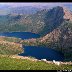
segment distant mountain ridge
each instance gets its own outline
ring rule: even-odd
[[[10,13],[14,14],[12,13],[21,14],[33,14],[37,12],[38,11],[40,11],[40,8],[38,8],[30,6],[24,6],[22,7],[17,7],[11,8]]]
[[[54,30],[54,29],[61,25],[66,19],[67,21],[71,21],[72,20],[72,15],[71,12],[69,11],[66,8],[64,9],[63,7],[58,6],[51,9],[44,9],[44,10],[37,11],[35,14],[32,14],[30,15],[28,14],[28,15],[24,14],[21,15],[21,14],[17,14],[17,13],[14,14],[14,13],[9,14],[4,16],[0,16],[0,27],[4,27],[4,28],[0,28],[0,31],[29,31],[29,32],[34,32],[34,33],[37,33],[40,34],[42,36],[46,35],[48,33]],[[4,25],[2,26],[2,24]],[[5,27],[4,27],[5,24]],[[22,9],[23,9],[23,8]],[[3,30],[2,29],[3,29]],[[5,29],[5,30],[4,30]]]
[[[35,7],[31,6],[23,6],[19,7],[21,6],[17,7],[12,7],[8,5],[0,5],[0,11],[1,11],[5,12],[0,14],[0,15],[3,14],[1,15],[5,14],[3,15],[12,14],[33,14],[37,12],[38,11],[40,11],[40,8]]]
[[[41,36],[39,39],[39,41],[43,43],[47,46],[54,49],[62,51],[66,54],[69,54],[69,57],[70,55],[72,59],[72,12],[67,9],[67,8],[59,6],[58,6],[50,9],[44,9],[36,12],[36,13],[32,14],[28,14],[27,15],[25,14],[24,14],[20,15],[22,14],[17,14],[17,12],[16,10],[16,14],[12,13],[4,16],[0,16],[0,32],[13,32],[17,31],[26,32],[30,32],[40,34]]]

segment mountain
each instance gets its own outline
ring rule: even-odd
[[[34,32],[39,34],[42,36],[38,39],[37,40],[38,46],[39,44],[44,45],[50,48],[60,51],[64,53],[66,61],[67,60],[72,60],[72,12],[67,9],[67,8],[59,6],[58,6],[56,7],[55,7],[51,9],[48,10],[46,9],[39,11],[35,14],[28,16],[25,18],[24,23],[26,22],[26,23],[28,26],[27,26],[30,32]],[[27,22],[25,21],[29,21]]]
[[[69,21],[67,20],[71,21],[72,19],[71,11],[70,13],[68,10],[64,10],[67,8],[63,9],[65,8],[58,6],[56,7],[55,7],[51,9],[46,9],[38,11],[36,13],[29,15],[31,14],[25,15],[27,14],[24,14],[20,15],[22,14],[12,13],[4,16],[0,16],[0,32],[9,31],[24,31],[36,33],[40,34],[41,36],[45,36],[47,34],[51,32],[58,27],[66,20]]]
[[[37,12],[38,11],[40,11],[40,8],[38,8],[30,6],[25,6],[21,7],[14,7],[10,9],[10,13],[21,14],[33,14]]]
[[[54,7],[54,11],[52,8],[53,12],[51,10],[50,14],[48,11],[48,15],[50,15],[47,19],[49,20],[46,20],[47,25],[46,26],[48,27],[45,27],[46,29],[47,32],[49,27],[52,28],[48,30],[51,30],[49,33],[39,39],[40,42],[44,44],[48,47],[52,48],[56,50],[61,51],[64,53],[66,61],[67,60],[72,60],[72,11],[71,13],[68,9],[61,7],[56,7],[55,9]],[[48,25],[50,24],[53,26]]]
[[[35,11],[33,11],[33,14],[32,11],[31,11],[32,14],[28,13],[28,14],[24,14],[25,13],[25,9],[28,11],[28,9],[27,9],[26,8],[24,9],[24,7],[20,10],[20,8],[15,9],[16,10],[16,13],[11,13],[6,15],[0,15],[0,32],[12,32],[13,31],[15,32],[15,31],[25,31],[25,32],[33,32],[34,33],[40,34],[41,36],[38,40],[39,40],[39,42],[40,42],[46,45],[47,47],[50,47],[50,48],[56,49],[56,50],[62,51],[63,53],[65,53],[66,56],[68,56],[72,58],[72,44],[71,43],[72,43],[72,12],[68,10],[67,8],[64,7],[61,7],[61,6],[56,6],[57,7],[51,8],[51,9],[43,9],[43,10],[39,10],[38,12],[36,8],[36,14]],[[23,9],[23,14],[18,14],[21,13],[22,11],[21,11]],[[20,12],[18,13],[17,11],[18,11],[18,9],[20,10]],[[35,10],[34,8],[30,8],[32,10],[34,9]],[[13,11],[14,11],[14,10]]]
[[[48,23],[46,26],[49,27],[50,25],[49,25],[49,22],[52,26],[51,29],[49,29],[50,30],[52,29],[52,31],[49,32],[48,34],[43,37],[43,39],[41,41],[45,41],[47,39],[51,37],[51,42],[53,40],[53,36],[55,40],[59,38],[59,36],[61,36],[62,35],[64,37],[65,36],[65,38],[68,37],[72,35],[72,13],[70,11],[68,11],[68,9],[62,7],[57,7],[58,9],[55,8],[54,7],[55,11],[53,10],[53,13],[50,15],[50,14],[49,15],[50,15],[50,17],[48,15],[49,19],[47,18],[48,20],[46,20],[47,22],[46,23]],[[53,15],[55,15],[53,18]],[[54,13],[56,13],[56,15]],[[47,26],[48,24],[49,26]],[[51,13],[52,11],[50,12]],[[58,13],[57,13],[58,10]],[[61,10],[63,10],[61,11]],[[49,20],[49,19],[51,19]],[[52,20],[50,21],[50,20]],[[56,10],[57,10],[57,11]],[[56,12],[55,11],[56,11]],[[52,14],[53,14],[53,15]],[[52,15],[52,16],[51,15]],[[67,35],[67,36],[66,36]]]
[[[32,14],[36,13],[36,12],[41,10],[41,9],[36,7],[30,6],[23,6],[13,7],[9,5],[0,5],[0,15],[15,14]]]

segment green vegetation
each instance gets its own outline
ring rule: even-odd
[[[23,52],[23,49],[19,46],[21,45],[13,43],[9,42],[11,43],[5,41],[4,43],[4,41],[2,42],[1,40],[0,45],[0,54],[5,55],[13,55],[18,54],[22,52]]]
[[[55,50],[60,51],[64,54],[65,60],[63,61],[71,61],[72,59],[72,51],[71,50],[72,48],[63,48],[59,47],[58,41],[57,43],[54,43],[50,42],[52,43],[46,42],[41,42],[37,40],[33,42],[23,40],[22,44],[26,46],[42,46],[50,48],[53,48]]]
[[[72,61],[72,52],[68,53],[64,53],[65,59],[65,61]]]
[[[30,40],[32,41],[26,40],[22,40],[18,38],[10,37],[0,37],[0,40],[5,41],[11,42],[20,43],[23,45],[28,46],[42,46],[52,48],[56,49],[54,50],[61,51],[61,49],[62,49],[63,54],[64,52],[65,60],[63,61],[71,61],[72,59],[72,54],[70,50],[72,49],[70,48],[63,48],[59,48],[58,43],[53,43],[53,47],[51,42],[50,44],[48,41],[44,42],[40,42],[40,41],[41,40],[37,39],[34,41]],[[24,50],[20,50],[20,47],[19,46],[17,51],[17,46],[10,45],[6,44],[8,45],[4,44],[6,45],[0,44],[0,54],[5,54],[3,55],[7,54],[11,54],[9,53],[13,54],[17,54],[21,52],[20,51],[22,52]],[[67,52],[65,52],[66,50]],[[56,48],[54,48],[54,47],[55,47]],[[12,50],[13,49],[15,50]],[[69,50],[70,51],[68,51],[68,50]]]
[[[63,18],[64,14],[63,8],[61,7],[56,7],[50,10],[42,10],[32,15],[24,16],[26,15],[11,15],[11,14],[3,16],[0,16],[0,32],[10,32],[19,31],[23,32],[24,31],[37,33],[41,35],[42,36],[43,36],[49,33],[49,36],[51,33],[51,36],[50,37],[54,36],[53,37],[54,38],[48,38],[47,36],[46,41],[45,39],[42,43],[40,40],[41,39],[36,39],[36,41],[22,40],[17,38],[9,37],[5,37],[1,39],[0,37],[0,41],[2,42],[3,41],[7,42],[7,41],[11,43],[1,43],[0,42],[0,54],[7,55],[13,55],[21,53],[23,51],[21,47],[16,45],[15,43],[15,45],[11,44],[12,42],[16,43],[20,43],[26,46],[44,46],[55,49],[56,50],[61,51],[63,52],[65,57],[65,61],[71,61],[72,59],[72,22],[68,20],[66,20]],[[36,69],[34,70],[43,69],[70,69],[72,68],[72,64],[71,66],[62,65],[58,67],[56,65],[52,64],[47,64],[43,62],[34,62],[36,63],[26,60],[21,60],[8,58],[1,58],[0,61],[0,69],[29,69],[30,66],[30,69]],[[57,39],[57,36],[54,35],[56,35],[55,33],[58,31],[58,33],[60,33],[58,37]],[[57,41],[55,43],[55,39],[56,37]],[[59,32],[58,30],[55,29],[59,29]],[[55,32],[53,31],[56,30]],[[48,41],[50,40],[51,42]],[[54,40],[53,42],[51,41]],[[6,61],[4,60],[6,59]]]
[[[22,40],[22,42],[21,43],[26,46],[46,46],[45,43],[40,42],[37,38],[36,40],[32,41],[31,39],[31,41],[27,40]]]
[[[72,65],[62,65],[58,66],[54,64],[48,64],[44,62],[40,61],[34,62],[29,60],[23,59],[25,60],[20,59],[16,59],[5,57],[1,57],[0,55],[0,70],[71,70],[72,69]]]
[[[3,40],[6,41],[19,43],[21,40],[20,38],[10,37],[4,37]]]
[[[61,26],[62,23],[65,23],[64,18],[63,20],[64,12],[62,8],[63,7],[58,7],[60,6],[56,7],[52,8],[54,9],[47,10],[45,9],[37,12],[37,13],[30,15],[23,15],[15,14],[17,15],[10,14],[2,16],[4,15],[1,15],[0,18],[0,32],[7,32],[22,31],[23,32],[24,31],[37,33],[43,36],[49,33],[49,32],[53,32],[52,31],[60,26]],[[66,26],[71,27],[72,27],[72,23],[71,25],[72,22],[68,21],[68,25],[67,23]],[[63,28],[65,28],[64,25]]]
[[[33,21],[33,15],[30,15],[30,16],[25,16],[25,15],[15,15],[15,16],[10,14],[9,15],[5,15],[5,16],[0,16],[0,32],[28,31],[27,32],[29,31],[29,32],[39,32],[42,28],[44,26],[44,23],[41,23],[37,18],[35,19],[35,16]],[[37,24],[37,21],[38,21],[38,24]],[[36,15],[35,15],[36,16]]]

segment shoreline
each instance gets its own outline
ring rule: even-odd
[[[25,56],[13,55],[0,55],[0,56],[5,57],[13,58],[18,59],[25,59],[36,62],[38,61],[42,61],[49,64],[56,64],[52,61],[49,61],[41,59],[41,60],[33,58],[32,58]],[[67,62],[57,61],[55,61],[60,63],[60,65],[72,65],[72,61]]]
[[[41,60],[33,58],[26,56],[20,56],[17,54],[15,55],[0,55],[3,57],[7,57],[19,59],[27,59],[33,61],[44,61],[44,62],[53,64],[55,63],[53,61],[49,61],[45,59],[41,59]],[[0,41],[0,43],[5,43],[3,44],[9,43],[7,44],[15,45],[15,44],[19,46],[23,49],[23,44],[12,42],[4,41]],[[55,61],[55,62],[59,62],[60,64],[71,65],[72,65],[72,61],[67,62],[66,60],[65,62],[59,61]],[[24,50],[20,53],[18,54],[20,54],[24,52]]]

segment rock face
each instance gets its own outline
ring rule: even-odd
[[[67,54],[70,53],[68,54],[72,53],[72,14],[67,8],[58,6],[53,8],[52,9],[46,10],[46,9],[39,11],[36,13],[32,15],[25,16],[21,15],[14,15],[10,16],[12,15],[7,15],[6,17],[2,16],[2,18],[0,15],[0,31],[24,31],[36,33],[40,34],[42,36],[39,40],[41,41],[39,42],[46,43],[48,47],[50,42],[50,47],[56,49],[56,50],[60,50]],[[30,40],[32,42],[35,40],[32,40],[34,39]],[[68,56],[70,56],[71,58],[72,54]]]
[[[52,28],[54,30],[50,31],[51,32],[44,36],[41,41],[45,41],[46,39],[49,39],[50,41],[53,41],[53,39],[56,41],[59,39],[59,37],[63,37],[64,39],[66,39],[70,37],[71,38],[72,35],[72,22],[71,21],[72,21],[72,18],[71,17],[72,17],[71,12],[66,9],[66,8],[63,7],[57,7],[51,10],[52,13],[51,14],[54,14],[55,16],[53,17],[54,19],[52,19],[52,17],[49,18],[50,20],[47,21],[48,24],[50,22],[50,25],[52,23],[52,26],[55,26],[57,22],[58,25],[60,23],[60,25],[57,26],[57,28],[54,28],[54,27]],[[57,19],[59,20],[57,21]],[[53,12],[52,12],[53,11]],[[55,13],[55,14],[54,13]],[[51,15],[50,15],[51,16]],[[52,15],[53,16],[53,15]],[[59,16],[58,16],[59,15]],[[51,19],[50,19],[51,18]],[[55,19],[56,19],[56,20]],[[51,21],[50,21],[51,20]],[[53,20],[53,21],[52,20]],[[53,23],[52,23],[53,22]],[[55,22],[55,23],[54,22]],[[61,22],[61,23],[60,22]],[[53,23],[54,23],[54,24]],[[48,27],[48,26],[47,27]]]
[[[49,10],[45,9],[37,12],[37,13],[30,15],[21,15],[14,13],[16,14],[9,14],[5,16],[0,16],[0,32],[7,32],[14,31],[12,32],[16,31],[20,31],[31,32],[41,34],[39,35],[43,36],[51,32],[58,27],[65,21],[63,20],[72,21],[72,15],[70,11],[63,7],[58,6],[51,9],[47,9]]]
[[[64,12],[62,7],[56,6],[58,7],[54,7],[53,9],[48,10],[45,14],[44,20],[45,26],[41,33],[42,36],[42,34],[45,35],[50,32],[52,31],[60,25],[61,25],[61,24],[64,20],[63,15],[64,17]]]
[[[60,36],[61,31],[58,29],[56,29],[54,30],[42,38],[41,41],[42,42],[47,41],[45,40],[52,41],[53,43],[53,38],[56,42],[57,41],[59,36]]]
[[[57,7],[53,9],[52,8],[53,12],[50,14],[55,14],[56,13],[55,17],[57,17],[52,21],[52,20],[51,18],[50,20],[46,22],[49,23],[51,19],[51,21],[53,22],[50,23],[54,22],[55,23],[51,26],[55,26],[57,22],[57,24],[58,26],[55,28],[53,27],[52,31],[51,31],[46,35],[39,40],[43,43],[47,43],[47,46],[51,47],[51,48],[64,52],[62,53],[66,53],[64,54],[68,56],[68,57],[72,57],[72,53],[71,55],[72,51],[72,13],[67,9],[63,7]],[[57,21],[58,18],[58,23]],[[72,61],[72,58],[70,58],[71,59]],[[49,45],[50,42],[50,46]]]
[[[72,14],[67,8],[63,7],[64,15],[64,19],[66,19],[72,21]]]

